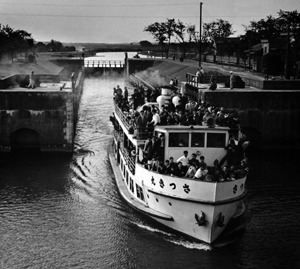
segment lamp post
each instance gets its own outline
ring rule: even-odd
[[[201,67],[201,62],[202,46],[201,42],[202,30],[202,7],[203,3],[201,1],[200,3],[200,21],[199,36],[199,67]]]

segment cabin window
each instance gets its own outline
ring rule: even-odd
[[[189,145],[189,133],[169,133],[169,147],[188,147]]]
[[[137,197],[143,201],[144,201],[144,197],[143,190],[137,183],[136,185],[136,189]]]
[[[130,176],[130,189],[133,194],[134,192],[134,186],[132,178]]]
[[[204,145],[205,133],[192,133],[191,136],[192,136],[191,139],[191,147],[204,147]]]
[[[207,133],[207,147],[210,148],[225,148],[226,144],[226,134],[224,133]]]

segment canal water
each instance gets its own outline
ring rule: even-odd
[[[49,155],[33,156],[24,156],[20,155],[1,158],[0,175],[7,184],[0,191],[0,269],[27,268],[143,268],[151,269],[168,268],[172,269],[189,268],[261,268],[300,268],[300,218],[299,161],[289,152],[271,152],[255,155],[251,160],[251,174],[248,181],[247,211],[244,224],[237,226],[235,230],[212,246],[191,242],[184,238],[160,227],[125,204],[118,194],[111,167],[108,160],[107,148],[112,138],[112,126],[109,119],[113,109],[112,95],[114,87],[118,84],[123,88],[126,84],[125,78],[112,75],[108,77],[90,77],[85,79],[76,135],[76,153],[72,156]]]

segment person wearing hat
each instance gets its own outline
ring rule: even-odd
[[[234,76],[232,71],[230,71],[230,89],[233,89],[234,83]]]

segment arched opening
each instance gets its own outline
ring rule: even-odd
[[[40,150],[39,133],[31,129],[26,128],[22,128],[12,133],[10,136],[11,152],[39,152]]]

